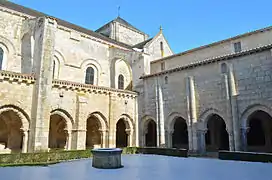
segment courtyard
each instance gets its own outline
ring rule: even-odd
[[[181,179],[188,180],[233,180],[254,180],[259,179],[266,180],[271,179],[271,173],[272,163],[258,163],[234,161],[224,161],[216,159],[196,158],[184,158],[164,156],[154,155],[122,155],[122,163],[125,168],[110,170],[96,169],[92,167],[91,159],[79,160],[52,165],[45,167],[10,167],[0,168],[1,179],[8,180],[67,180],[90,180],[88,179],[97,180],[127,180],[128,178],[131,180],[151,180],[149,179],[164,180],[168,179],[171,180]]]

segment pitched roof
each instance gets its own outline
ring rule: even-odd
[[[147,34],[138,29],[134,26],[129,23],[125,20],[119,16],[118,17],[113,20],[112,20],[96,30],[94,31],[97,32],[98,32],[102,29],[109,24],[113,22],[117,22],[126,26],[130,28],[143,34]]]
[[[268,45],[261,46],[247,50],[244,50],[240,52],[234,53],[229,54],[216,57],[214,57],[202,60],[195,62],[191,62],[190,64],[184,65],[174,68],[151,74],[145,75],[140,77],[140,79],[144,79],[156,76],[165,75],[165,74],[177,72],[182,71],[188,69],[190,69],[204,65],[205,65],[218,62],[221,61],[225,61],[230,60],[237,57],[240,57],[248,55],[255,53],[262,52],[268,50],[269,50],[272,48],[272,44],[268,44]]]
[[[141,49],[144,48],[145,45],[153,39],[154,38],[149,38],[151,39],[148,39],[144,41],[133,46],[133,48],[137,48]]]
[[[122,18],[118,16],[117,18],[112,21],[114,21],[118,22],[133,29],[137,31],[141,32],[145,34],[145,33],[141,31],[134,26],[132,25]]]
[[[56,20],[58,24],[63,26],[86,34],[100,39],[117,45],[121,46],[125,48],[131,49],[131,46],[128,45],[114,40],[100,34],[93,31],[77,25],[71,23],[61,19],[53,17],[56,19]],[[36,17],[46,16],[50,16],[50,15],[34,10],[17,4],[4,0],[0,0],[0,6],[2,6],[9,9],[25,14]]]

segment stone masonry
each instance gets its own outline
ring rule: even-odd
[[[7,1],[0,1],[0,60],[1,64],[0,83],[0,153],[9,153],[14,151],[29,152],[59,148],[70,150],[100,147],[151,146],[186,148],[193,152],[204,153],[210,150],[227,149],[233,151],[247,150],[272,152],[272,115],[271,106],[272,88],[271,83],[272,53],[272,28],[270,27],[245,34],[177,54],[173,53],[161,29],[152,39],[120,17],[119,17],[94,32],[62,20]]]

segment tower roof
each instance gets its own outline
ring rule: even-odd
[[[109,22],[101,27],[94,32],[98,32],[103,28],[109,24],[113,22],[117,22],[134,30],[139,32],[143,34],[147,34],[145,33],[134,26],[132,25],[128,22],[119,16],[118,17]]]

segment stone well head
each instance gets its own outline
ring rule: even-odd
[[[96,168],[105,169],[114,169],[123,167],[121,163],[121,159],[122,149],[118,148],[99,148],[95,149],[92,149],[91,151],[93,155],[93,157],[92,166]]]

